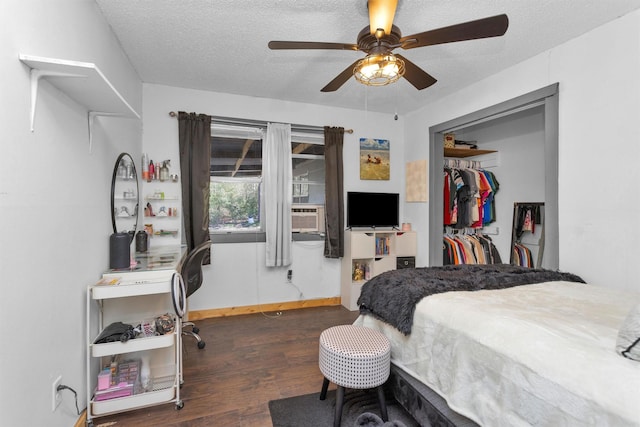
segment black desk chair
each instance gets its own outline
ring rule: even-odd
[[[185,285],[187,298],[200,288],[203,281],[202,262],[206,253],[206,249],[210,248],[211,242],[206,241],[196,247],[185,256],[178,267],[178,270],[182,277]],[[182,335],[190,336],[196,339],[198,348],[203,350],[205,343],[198,334],[199,330],[193,322],[186,321],[182,323]],[[191,326],[191,330],[187,331],[183,328]]]

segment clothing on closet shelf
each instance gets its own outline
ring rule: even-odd
[[[480,228],[495,221],[495,194],[499,188],[499,183],[492,172],[476,167],[458,167],[460,160],[452,163],[446,162],[444,170],[444,225],[453,227],[458,229],[467,227]]]
[[[499,253],[497,249],[489,237],[479,233],[475,234],[445,234],[443,238],[443,265],[460,264],[495,264],[502,263]]]

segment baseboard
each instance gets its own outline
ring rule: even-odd
[[[263,312],[273,312],[314,307],[327,306],[335,306],[341,304],[341,297],[333,297],[331,298],[325,298],[309,300],[262,304],[247,306],[233,307],[214,309],[189,311],[189,320],[194,321],[210,318],[249,314],[253,314]]]
[[[87,414],[86,413],[86,408],[82,413],[81,415],[74,425],[74,427],[85,427],[86,425]]]

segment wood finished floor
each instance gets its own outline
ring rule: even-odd
[[[137,426],[195,427],[206,426],[272,426],[267,402],[271,400],[316,392],[320,392],[323,378],[318,367],[318,341],[321,331],[332,326],[352,323],[359,314],[338,306],[313,308],[285,311],[278,318],[272,313],[246,315],[202,320],[196,322],[206,343],[205,349],[198,350],[193,339],[186,337],[184,343],[184,384],[180,392],[185,407],[177,411],[174,403],[94,419],[94,426],[112,427]]]

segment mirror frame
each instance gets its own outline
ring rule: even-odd
[[[116,225],[115,202],[115,189],[118,176],[118,169],[120,164],[123,159],[128,157],[131,163],[133,179],[136,185],[136,203],[134,209],[133,215],[135,219],[133,230],[128,231],[130,238],[130,242],[133,241],[137,229],[138,219],[138,213],[140,197],[139,196],[139,181],[134,161],[129,153],[123,152],[118,157],[115,163],[112,176],[111,193],[111,216],[113,231],[114,233],[118,233]]]

